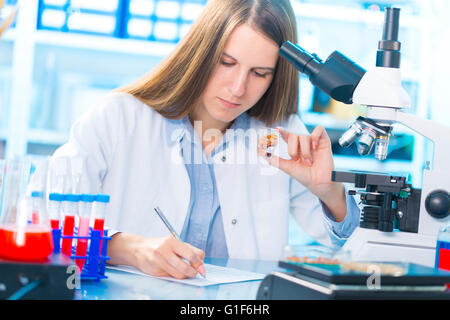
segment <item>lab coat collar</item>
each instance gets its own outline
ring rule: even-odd
[[[188,115],[181,119],[166,119],[165,123],[166,125],[166,141],[168,146],[172,146],[176,143],[180,143],[180,142],[184,137],[188,129],[187,125],[190,125]],[[246,112],[245,112],[238,116],[235,120],[231,127],[227,130],[224,137],[226,144],[236,137],[235,130],[239,129],[245,131],[249,129],[250,125],[250,118]]]
[[[170,147],[177,143],[179,143],[184,136],[186,131],[186,128],[184,124],[184,119],[169,119],[165,118],[166,142],[169,147]]]

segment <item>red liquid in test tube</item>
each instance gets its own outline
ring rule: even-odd
[[[92,210],[92,214],[94,219],[94,225],[93,230],[97,230],[100,231],[101,237],[103,237],[104,229],[104,222],[106,214],[106,209],[110,199],[109,195],[103,194],[98,194],[95,199]],[[101,256],[102,246],[102,240],[100,243],[100,253],[99,253]]]
[[[51,228],[54,229],[59,229],[59,219],[57,220],[55,219],[51,219],[50,222]]]
[[[89,233],[89,218],[87,217],[80,217],[79,224],[79,229],[78,236],[87,237]],[[76,252],[76,256],[86,256],[88,243],[88,239],[78,239],[77,241]],[[83,268],[86,261],[86,259],[75,259],[75,262],[78,267],[80,272],[81,272]]]
[[[79,213],[80,217],[79,221],[78,236],[85,237],[89,237],[89,222],[91,213],[92,203],[96,197],[93,195],[84,194],[80,196],[79,209]],[[88,243],[88,239],[78,239],[77,243],[76,252],[76,256],[85,257],[87,252]],[[75,259],[75,262],[79,269],[80,274],[86,262],[86,259]]]
[[[54,229],[59,229],[60,227],[60,217],[61,213],[62,201],[64,200],[64,196],[58,193],[50,193],[49,196],[48,206],[48,210],[51,228]]]
[[[64,220],[62,235],[65,236],[73,236],[75,221],[75,216],[71,215],[65,215]],[[63,238],[62,241],[62,247],[61,252],[69,256],[72,254],[72,238]]]
[[[96,218],[94,222],[94,230],[100,230],[101,232],[101,236],[103,236],[104,224],[104,219],[98,218]]]
[[[74,233],[75,220],[78,212],[78,206],[79,196],[72,194],[66,194],[63,204],[64,210],[64,220],[62,234],[64,236],[68,236],[73,237]],[[73,238],[63,238],[62,241],[61,252],[66,255],[70,256],[72,253],[72,246]]]
[[[97,230],[100,231],[100,236],[103,237],[104,227],[104,219],[100,218],[96,218],[94,222],[94,225],[93,230]],[[100,243],[99,249],[99,253],[101,256],[102,246],[102,240]]]

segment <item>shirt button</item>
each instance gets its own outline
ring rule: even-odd
[[[226,161],[226,156],[222,156],[221,161],[224,162]]]
[[[238,224],[237,223],[237,219],[232,219],[231,223],[234,225]]]

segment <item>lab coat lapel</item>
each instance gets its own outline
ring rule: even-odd
[[[166,163],[161,163],[160,168],[164,168],[165,172],[166,186],[167,190],[161,190],[160,207],[170,222],[177,233],[181,234],[182,229],[188,212],[191,188],[189,177],[185,166],[181,152],[181,140],[185,134],[185,130],[182,125],[180,127],[180,122],[168,121],[166,124],[166,135],[172,134],[172,137],[167,136],[166,147],[167,157],[160,157],[160,159]]]
[[[224,228],[227,244],[229,256],[235,258],[244,257],[248,259],[256,259],[258,255],[252,212],[251,203],[249,200],[249,191],[248,166],[243,163],[239,163],[238,152],[246,152],[245,143],[239,143],[239,141],[230,141],[228,147],[223,151],[215,155],[214,161],[215,163],[214,167],[218,194],[220,201]]]
[[[287,233],[289,205],[289,177],[278,169],[269,165],[263,158],[257,156],[257,147],[256,134],[257,130],[262,127],[260,123],[251,122],[250,129],[244,136],[239,136],[232,140],[226,150],[225,158],[222,154],[216,154],[215,169],[216,181],[220,200],[229,256],[233,258],[261,259],[269,257],[280,256],[283,244],[287,242]],[[279,155],[284,153],[281,149]]]

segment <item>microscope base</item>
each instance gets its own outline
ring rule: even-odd
[[[346,242],[343,248],[351,253],[352,260],[356,261],[391,262],[408,262],[422,265],[430,267],[434,267],[435,259],[435,251],[437,238],[432,236],[397,231],[391,232],[383,232],[376,230],[362,228],[358,227]]]

